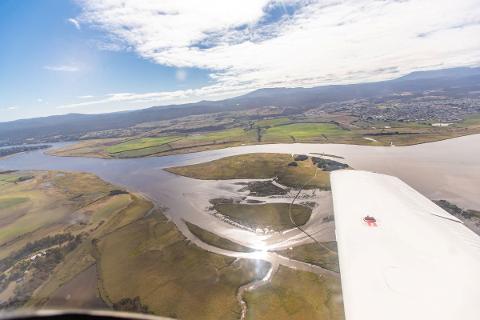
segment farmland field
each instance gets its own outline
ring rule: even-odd
[[[161,137],[145,138],[135,139],[120,143],[106,148],[106,151],[112,154],[128,151],[137,150],[142,149],[149,148],[165,144],[179,139],[179,137],[175,136],[164,136],[166,137]]]
[[[97,139],[84,141],[53,151],[53,154],[61,156],[76,156],[110,158],[130,158],[152,156],[161,156],[211,150],[244,145],[271,143],[336,143],[378,146],[401,145],[410,145],[441,140],[480,132],[480,127],[477,115],[470,115],[463,120],[447,126],[432,126],[432,122],[408,121],[409,122],[374,120],[370,121],[362,120],[347,115],[323,114],[320,118],[300,115],[293,117],[267,117],[263,119],[254,121],[243,118],[236,122],[234,117],[227,117],[227,127],[223,129],[215,128],[215,121],[207,116],[196,116],[192,119],[186,119],[176,121],[163,129],[151,128],[147,135],[134,135],[122,138]]]
[[[291,124],[275,126],[271,128],[268,128],[263,136],[263,141],[277,141],[290,140],[294,142],[306,141],[310,139],[320,139],[324,136],[340,135],[344,134],[345,136],[349,131],[344,130],[333,124],[325,123],[294,123],[296,124]]]

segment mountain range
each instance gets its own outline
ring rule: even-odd
[[[139,110],[100,114],[71,114],[19,120],[0,123],[0,142],[4,141],[19,142],[32,137],[40,138],[60,135],[65,139],[93,131],[115,129],[130,127],[141,123],[179,118],[183,116],[252,109],[267,106],[288,107],[293,110],[303,111],[310,108],[318,107],[325,103],[344,101],[355,99],[368,99],[384,97],[407,92],[416,94],[431,90],[442,90],[446,94],[456,96],[463,95],[467,92],[480,90],[480,67],[475,68],[455,68],[430,71],[420,71],[411,73],[396,79],[378,82],[343,85],[332,85],[307,88],[270,88],[260,89],[238,97],[217,101],[204,101],[179,105],[159,106]]]

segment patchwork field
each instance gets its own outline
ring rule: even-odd
[[[217,149],[250,144],[303,142],[304,143],[335,143],[380,146],[399,145],[410,145],[435,141],[471,134],[480,133],[480,116],[473,114],[463,120],[444,126],[434,126],[434,122],[361,120],[350,114],[308,113],[289,117],[266,114],[263,119],[250,120],[251,115],[238,118],[220,116],[216,117],[194,116],[163,122],[157,122],[137,127],[147,131],[141,134],[132,133],[127,137],[87,140],[53,151],[54,155],[112,158],[130,158],[150,156],[160,156]],[[262,118],[261,114],[256,116]]]

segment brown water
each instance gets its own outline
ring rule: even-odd
[[[65,158],[46,155],[41,151],[36,151],[24,153],[0,160],[0,170],[13,169],[50,169],[92,172],[111,182],[120,184],[132,190],[141,191],[155,199],[166,190],[183,192],[192,182],[170,174],[162,170],[167,167],[198,163],[238,154],[262,152],[275,153],[325,153],[343,156],[346,162],[356,169],[373,171],[397,176],[431,199],[446,199],[466,208],[480,209],[480,135],[472,135],[438,142],[402,147],[379,147],[331,144],[278,144],[247,146],[173,156],[118,160],[85,158]]]

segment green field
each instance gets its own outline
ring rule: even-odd
[[[254,130],[247,131],[242,128],[232,128],[223,130],[192,134],[174,135],[169,135],[153,137],[132,138],[127,140],[123,139],[105,139],[105,143],[102,145],[101,140],[86,141],[54,151],[53,154],[64,156],[82,156],[112,158],[127,158],[142,157],[154,155],[165,155],[184,152],[184,150],[196,151],[196,149],[205,150],[235,145],[241,143],[251,143],[256,141],[256,134]]]
[[[344,130],[333,124],[327,123],[294,123],[296,124],[291,124],[275,126],[266,130],[263,136],[263,141],[279,141],[290,140],[294,142],[308,141],[312,139],[318,138],[322,139],[325,136],[332,136],[347,135],[349,131]]]
[[[166,144],[173,141],[180,139],[182,137],[174,136],[164,136],[162,137],[154,137],[135,139],[120,143],[106,148],[106,151],[111,154],[120,153],[120,152],[137,150],[142,149],[154,147]]]
[[[6,198],[0,198],[0,210],[4,210],[17,205],[28,201],[30,199],[26,197],[8,197]]]
[[[167,169],[169,172],[193,178],[205,180],[248,179],[265,179],[277,177],[278,182],[288,187],[293,187],[298,188],[302,186],[306,188],[330,189],[329,177],[328,173],[316,168],[310,160],[299,161],[297,167],[287,166],[293,160],[292,156],[283,154],[247,154],[237,156],[228,157],[204,163],[189,166],[177,167]]]
[[[23,174],[20,172],[14,171],[8,172],[8,171],[4,173],[0,172],[0,186],[5,185],[11,184],[12,183],[23,182],[31,179],[32,177],[31,175],[27,173]]]
[[[152,126],[148,132],[127,138],[108,138],[82,141],[76,144],[49,152],[61,156],[74,156],[112,158],[131,158],[135,157],[158,156],[187,153],[245,145],[268,143],[292,143],[296,142],[311,143],[333,143],[378,146],[385,146],[394,145],[403,146],[442,140],[476,133],[480,133],[480,117],[476,115],[470,115],[463,121],[455,123],[447,127],[433,127],[430,122],[362,120],[354,116],[339,114],[324,114],[320,116],[298,115],[292,117],[267,115],[250,114],[247,118],[237,119],[233,114],[227,122],[221,115],[219,121],[225,124],[226,129],[213,129],[218,127],[215,118],[206,118],[198,117],[194,119],[183,118],[171,122],[170,127],[164,123],[157,123],[160,128]],[[251,120],[252,116],[261,118],[259,120]]]
[[[251,134],[247,131],[241,128],[234,128],[220,131],[215,131],[207,133],[198,134],[190,135],[181,142],[185,143],[197,141],[210,141],[214,142],[220,140],[246,140]]]
[[[307,244],[295,247],[291,249],[280,251],[279,254],[286,256],[292,259],[306,262],[312,264],[317,265],[321,267],[332,271],[339,272],[339,264],[338,259],[336,242],[328,242],[324,243],[319,243],[321,244],[313,243]]]
[[[476,114],[468,117],[463,121],[461,123],[462,126],[473,126],[477,127],[480,126],[480,114]]]
[[[218,203],[213,206],[216,211],[229,218],[243,225],[250,226],[254,228],[268,228],[278,231],[293,228],[297,225],[304,225],[310,217],[312,210],[305,206],[295,204],[290,207],[290,204],[286,203],[249,204]],[[289,210],[291,208],[291,215],[295,223],[292,223],[289,216]]]
[[[339,279],[325,276],[321,277],[312,273],[294,270],[281,266],[277,272],[273,277],[272,282],[245,294],[245,300],[248,306],[247,319],[258,320],[271,320],[286,319],[293,320],[316,319],[325,319],[334,320],[344,319],[343,305],[341,295],[341,288]]]

